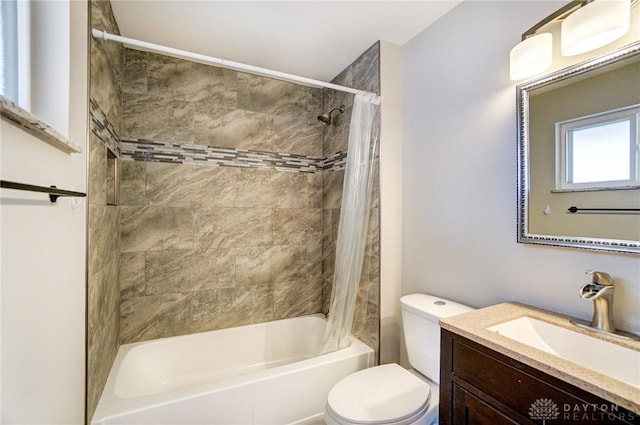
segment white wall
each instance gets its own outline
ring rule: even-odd
[[[1,336],[1,422],[27,424],[79,424],[84,422],[85,339],[85,279],[86,201],[73,210],[70,198],[60,198],[56,204],[50,204],[47,195],[3,189],[0,193],[0,217],[1,247],[0,252]],[[86,191],[86,154],[68,154],[26,133],[14,125],[2,120],[0,124],[1,179]],[[71,2],[71,64],[68,123],[70,141],[86,150],[87,118],[87,2]]]
[[[69,97],[70,81],[68,71],[70,56],[70,47],[68,42],[70,35],[70,3],[62,1],[35,1],[30,3],[31,24],[31,59],[33,64],[30,68],[31,75],[30,100],[30,111],[65,136],[69,136],[68,111],[66,107],[59,106],[69,104]],[[49,102],[53,98],[58,99],[56,103]]]
[[[380,184],[380,299],[380,363],[391,363],[400,361],[400,341],[401,327],[399,301],[401,291],[402,243],[402,163],[402,52],[400,47],[388,42],[380,41],[380,63],[381,95],[383,99],[381,106]]]
[[[615,315],[618,327],[640,334],[640,260],[637,256],[520,244],[516,243],[516,115],[515,84],[508,79],[508,51],[519,41],[521,33],[567,2],[492,2],[467,0],[403,47],[404,116],[403,199],[403,293],[426,292],[478,307],[514,300],[586,319],[591,319],[593,305],[578,296],[579,286],[587,281],[584,269],[608,271],[616,280]]]

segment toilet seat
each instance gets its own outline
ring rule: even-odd
[[[326,413],[335,424],[345,424],[374,425],[378,424],[399,425],[408,425],[414,423],[426,413],[429,407],[431,388],[427,383],[397,364],[388,364],[362,370],[348,376],[335,385],[328,395]]]

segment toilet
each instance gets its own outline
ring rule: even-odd
[[[467,306],[426,294],[410,294],[400,298],[404,335],[409,363],[415,370],[407,370],[397,364],[386,364],[358,371],[342,379],[329,392],[324,415],[324,419],[327,425],[429,425],[437,423],[439,402],[440,328],[438,323],[440,319],[473,310]]]

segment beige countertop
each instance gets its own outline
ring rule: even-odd
[[[514,302],[509,302],[480,309],[443,319],[439,322],[442,328],[485,346],[569,383],[640,415],[640,389],[564,359],[488,330],[487,328],[506,321],[526,316],[560,326],[629,348],[640,352],[640,340],[623,339],[578,327],[569,321],[579,321],[574,318],[556,313]]]

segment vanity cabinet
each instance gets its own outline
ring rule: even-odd
[[[441,342],[440,421],[442,425],[478,424],[483,425],[522,424],[573,424],[640,424],[640,416],[563,381],[442,328]]]

